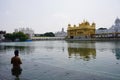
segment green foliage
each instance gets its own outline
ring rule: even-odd
[[[12,40],[13,42],[13,35],[10,33],[8,33],[4,35],[5,39],[8,40]]]
[[[49,37],[55,37],[54,33],[50,32],[48,32],[44,34],[44,36]]]
[[[22,32],[15,32],[11,34],[9,33],[5,34],[4,36],[6,40],[17,41],[24,41],[28,39],[28,36]]]
[[[37,35],[37,34],[34,36],[39,37],[55,37],[54,33],[52,32],[45,32],[47,33]]]

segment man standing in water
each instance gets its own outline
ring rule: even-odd
[[[22,63],[22,62],[19,56],[19,51],[17,50],[15,50],[14,53],[15,56],[11,58],[11,64],[13,64],[13,68],[11,69],[12,75],[16,76],[16,78],[19,78],[19,74],[20,75],[22,70],[20,66]]]

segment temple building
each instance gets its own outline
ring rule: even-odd
[[[62,28],[62,30],[55,33],[55,37],[66,37],[67,35],[67,34],[64,30],[64,28]]]
[[[30,39],[34,36],[34,31],[32,29],[28,28],[18,28],[20,29],[15,29],[15,32],[23,32],[23,33],[28,35]]]
[[[113,38],[111,37],[115,38],[120,37],[120,19],[118,18],[116,18],[114,24],[115,25],[112,25],[109,29],[105,28],[100,28],[96,30],[96,37],[108,37],[111,38],[109,37]]]
[[[99,28],[96,30],[96,34],[101,34],[108,33],[108,29],[106,28]]]
[[[115,24],[111,26],[108,30],[108,33],[116,33],[114,32],[119,33],[120,33],[120,19],[118,18],[117,17],[114,23],[115,23]]]
[[[112,25],[109,29],[105,28],[100,28],[96,30],[96,34],[111,33],[120,33],[120,19],[118,18],[116,18],[114,24],[115,25]]]
[[[67,34],[67,38],[74,39],[87,38],[89,38],[93,35],[91,34],[95,34],[96,29],[95,31],[96,24],[94,23],[91,24],[87,21],[83,21],[82,23],[77,26],[76,25],[72,26],[70,25],[72,24],[68,24]]]

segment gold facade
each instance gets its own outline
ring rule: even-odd
[[[92,34],[95,34],[95,28],[96,24],[94,23],[93,22],[90,26],[89,22],[85,21],[82,22],[82,23],[77,26],[76,25],[72,26],[69,24],[68,23],[67,36],[69,38],[79,38],[83,37],[88,38],[86,37],[91,37]]]

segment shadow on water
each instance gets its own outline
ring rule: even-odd
[[[76,58],[79,58],[85,60],[83,61],[88,61],[92,59],[96,59],[96,54],[95,43],[93,42],[81,42],[83,43],[79,42],[68,42],[68,52],[69,58],[74,58],[72,57]]]
[[[11,73],[14,77],[15,75],[15,80],[20,80],[19,76],[20,76],[22,72],[22,68],[19,67],[15,68],[14,67],[11,69]]]

